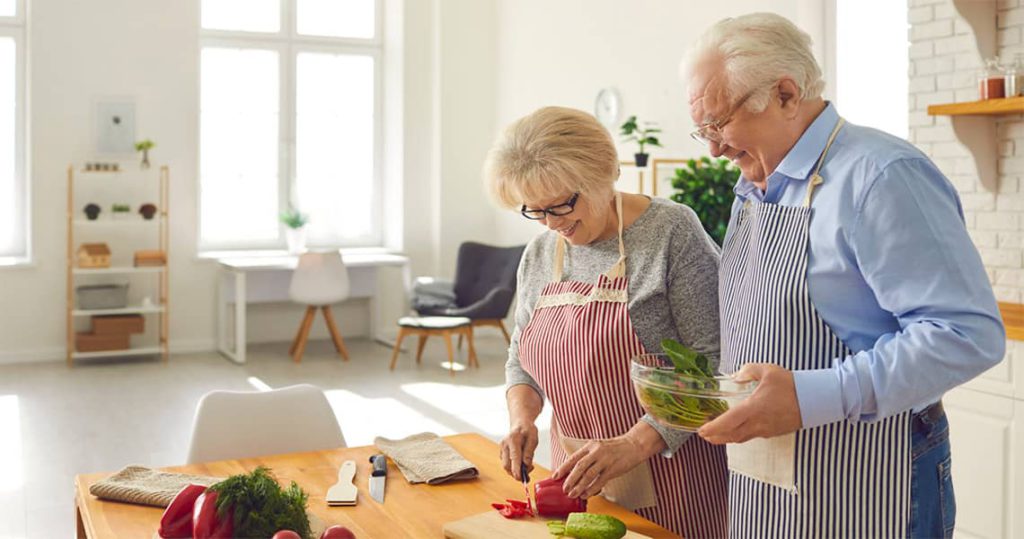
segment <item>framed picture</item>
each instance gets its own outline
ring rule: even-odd
[[[128,100],[99,100],[96,104],[96,128],[97,152],[103,154],[130,154],[134,153],[135,129],[135,102]]]

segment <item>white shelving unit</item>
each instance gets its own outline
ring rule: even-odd
[[[150,221],[134,215],[126,218],[99,218],[95,220],[80,219],[79,206],[82,201],[76,198],[76,184],[88,193],[100,186],[118,186],[120,182],[135,182],[152,180],[153,172],[136,173],[127,171],[101,172],[78,170],[73,166],[68,166],[67,221],[67,257],[66,360],[70,367],[76,359],[149,355],[160,355],[165,362],[169,356],[169,299],[168,206],[169,169],[165,165],[159,168],[157,213]],[[165,265],[160,267],[119,265],[103,268],[77,268],[76,250],[78,246],[76,232],[94,231],[113,232],[130,229],[141,230],[148,234],[147,241],[153,241],[165,255]],[[75,319],[100,315],[120,315],[124,314],[154,315],[158,320],[157,342],[120,350],[81,352],[75,350]],[[113,309],[78,309],[75,304],[75,288],[80,278],[93,276],[110,277],[128,277],[136,275],[156,275],[158,279],[158,301],[151,305],[134,305]],[[130,200],[134,207],[146,200]]]

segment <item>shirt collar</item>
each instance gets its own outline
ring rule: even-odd
[[[826,107],[805,131],[783,159],[771,176],[781,174],[793,180],[803,181],[808,178],[819,157],[824,149],[830,134],[839,120],[839,116],[832,102],[826,102]],[[734,194],[744,200],[752,197],[760,200],[763,194],[759,188],[742,175],[734,188]]]

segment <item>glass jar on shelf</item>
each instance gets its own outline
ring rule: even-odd
[[[1007,62],[1003,67],[1004,79],[1004,97],[1016,97],[1024,93],[1024,61],[1021,54],[1015,54],[1012,61]]]
[[[998,63],[998,58],[990,58],[985,61],[985,67],[979,75],[979,99],[984,100],[1002,98],[1005,96],[1004,75]]]

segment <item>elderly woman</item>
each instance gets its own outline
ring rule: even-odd
[[[630,359],[637,354],[660,351],[661,339],[672,338],[718,361],[717,278],[718,252],[691,209],[666,200],[618,192],[613,187],[619,173],[617,153],[608,132],[589,114],[566,108],[548,106],[513,123],[491,151],[486,166],[487,181],[496,200],[546,228],[526,247],[519,270],[516,322],[506,369],[510,431],[501,444],[501,458],[508,473],[520,479],[520,463],[531,469],[539,434],[535,422],[546,396],[553,406],[551,433],[554,476],[566,478],[565,489],[570,496],[602,495],[675,532],[690,537],[722,536],[726,528],[726,465],[724,451],[698,438],[666,430],[645,415],[635,397],[629,375]]]
[[[907,142],[873,129],[844,122],[835,106],[822,99],[823,80],[807,35],[781,15],[753,14],[721,21],[708,30],[692,53],[690,68],[690,113],[697,127],[694,137],[707,143],[712,156],[730,158],[742,171],[721,260],[722,370],[761,382],[749,399],[702,427],[699,435],[716,444],[729,443],[731,535],[737,537],[949,537],[953,532],[955,511],[950,470],[949,428],[940,399],[944,392],[978,375],[1002,359],[1006,338],[986,271],[966,229],[957,191],[929,159]]]

